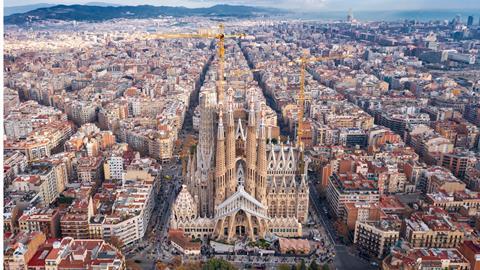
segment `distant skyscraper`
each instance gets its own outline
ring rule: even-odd
[[[452,25],[456,25],[460,24],[461,20],[461,16],[460,15],[456,15],[452,20]]]
[[[353,13],[351,7],[348,12],[347,19],[348,22],[351,22],[354,18],[353,17]]]
[[[471,14],[469,17],[468,15],[467,26],[472,26],[473,24],[474,18]]]

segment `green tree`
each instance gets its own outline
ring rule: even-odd
[[[322,270],[329,270],[330,269],[328,264],[324,264],[322,268]]]
[[[196,270],[201,269],[201,263],[199,262],[189,262],[184,264],[183,264],[176,268],[174,269],[179,270]]]
[[[280,264],[277,268],[277,270],[291,270],[291,266],[287,264]]]
[[[210,259],[203,265],[202,270],[236,270],[236,268],[230,263],[229,262],[222,259],[213,258],[211,259]]]
[[[312,260],[312,261],[309,267],[309,270],[320,270],[319,266],[318,265],[315,260]]]
[[[74,200],[74,198],[68,197],[66,197],[62,194],[61,194],[58,199],[58,203],[60,204],[64,204],[68,205],[72,204],[72,203]]]
[[[302,259],[300,263],[297,267],[298,270],[307,270],[307,267],[305,261]]]

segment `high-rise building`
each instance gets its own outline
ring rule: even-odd
[[[455,25],[460,24],[461,20],[461,16],[462,15],[458,14],[452,19],[452,25]]]
[[[352,22],[354,18],[353,15],[352,9],[350,8],[348,12],[347,18],[347,22]]]
[[[468,16],[467,22],[467,26],[472,26],[473,24],[474,18],[471,14],[470,16]]]

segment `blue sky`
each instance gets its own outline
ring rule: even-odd
[[[382,0],[287,0],[224,0],[222,1],[214,0],[121,0],[29,0],[4,0],[4,6],[15,6],[42,3],[65,4],[80,4],[90,2],[104,2],[128,5],[146,4],[174,6],[199,7],[211,6],[215,4],[238,4],[256,6],[266,6],[290,9],[311,11],[346,10],[351,7],[354,10],[409,10],[438,9],[480,9],[480,0]]]

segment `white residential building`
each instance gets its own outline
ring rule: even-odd
[[[113,156],[107,158],[104,164],[104,169],[105,179],[108,180],[123,180],[124,178],[124,161],[123,157],[113,155]]]
[[[155,178],[147,172],[143,171],[126,171],[125,178],[121,189],[116,190],[116,198],[113,207],[112,214],[105,217],[105,221],[103,224],[103,236],[107,239],[113,236],[117,237],[125,246],[132,244],[141,239],[145,233],[154,208],[155,190]]]

